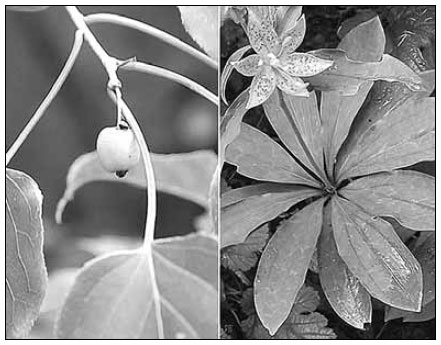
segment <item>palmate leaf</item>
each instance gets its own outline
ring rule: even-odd
[[[288,108],[285,99],[293,97],[293,102],[303,104],[304,110],[309,109],[316,100],[300,100],[300,97],[283,95],[280,91],[276,90],[271,96],[263,105],[266,116],[283,144],[290,150],[293,155],[301,161],[304,165],[318,176],[320,176],[321,171],[318,169],[311,152],[312,149],[307,146],[305,139],[301,137],[301,132],[316,133],[320,128],[316,129],[317,121],[313,111],[311,114],[307,113],[300,113],[299,116],[303,117],[302,124],[302,128],[300,128],[299,119],[295,119]],[[309,125],[312,127],[305,127]],[[314,95],[309,97],[315,97]]]
[[[359,329],[364,329],[364,324],[371,322],[372,309],[370,296],[357,278],[353,275],[339,255],[334,238],[332,223],[331,212],[332,203],[328,203],[324,209],[323,228],[319,238],[318,251],[319,276],[321,285],[328,301],[336,313],[345,321],[349,324]]]
[[[404,322],[417,322],[430,320],[435,317],[435,293],[436,275],[435,244],[436,244],[434,231],[429,233],[422,233],[418,239],[412,251],[415,257],[421,265],[423,270],[423,295],[422,308],[419,313],[412,312],[390,307],[386,308],[385,321],[387,321],[402,317]]]
[[[349,96],[342,95],[339,91],[323,91],[321,98],[321,107],[320,112],[323,123],[324,136],[326,144],[325,147],[326,167],[329,176],[334,176],[334,167],[338,151],[343,143],[349,132],[353,120],[357,114],[373,84],[373,81],[366,81],[361,84],[357,93]],[[385,36],[378,16],[377,16],[351,29],[342,39],[337,48],[346,52],[348,58],[355,60],[366,62],[376,62],[380,61],[384,51],[385,43]]]
[[[304,149],[313,158],[315,165],[313,166],[318,166],[320,170],[324,170],[323,155],[323,147],[324,145],[323,138],[322,119],[318,109],[317,99],[316,95],[313,91],[308,97],[301,97],[284,94],[282,94],[294,122],[293,128],[297,128],[296,134],[299,135],[299,142],[304,141]]]
[[[301,201],[313,196],[320,196],[320,191],[307,187],[293,185],[269,184],[254,185],[229,191],[222,195],[221,222],[221,247],[239,243],[243,241],[249,233],[260,225],[265,223],[271,220]]]
[[[419,311],[421,307],[422,295],[422,273],[420,265],[409,250],[402,242],[389,223],[374,215],[368,213],[351,202],[339,197],[333,197],[332,202],[332,224],[339,255],[341,256],[348,267],[372,296],[387,304],[404,310]]]
[[[382,173],[368,176],[355,180],[338,192],[347,199],[358,205],[371,214],[379,216],[389,216],[394,218],[402,225],[413,230],[435,230],[435,178],[428,175],[414,171],[403,171],[400,170],[387,173]]]
[[[292,183],[319,187],[318,182],[310,175],[278,144],[267,135],[255,128],[242,122],[240,135],[227,147],[225,159],[228,163],[236,165],[239,173],[248,177],[258,180],[281,183]]]
[[[350,59],[344,51],[339,49],[320,49],[309,53],[320,58],[334,61],[334,65],[325,71],[315,76],[306,78],[316,89],[327,91],[338,90],[345,95],[352,95],[358,92],[359,86],[366,81],[384,80],[392,82],[397,81],[404,84],[411,90],[422,90],[422,79],[406,65],[399,60],[389,55],[384,54],[380,62],[363,62]]]
[[[209,198],[209,190],[217,164],[217,155],[210,151],[201,150],[188,153],[172,154],[151,154],[152,161],[158,190],[167,193],[189,200],[208,210],[210,205]],[[141,188],[146,188],[146,180],[143,165],[141,162],[127,173],[124,178],[118,178],[116,175],[105,170],[100,163],[95,151],[83,155],[77,158],[70,167],[67,176],[66,189],[62,198],[58,203],[56,213],[56,220],[61,224],[62,214],[67,203],[72,200],[76,191],[83,186],[88,183],[100,181],[121,182],[126,183]]]
[[[16,170],[6,169],[6,193],[5,256],[6,264],[5,279],[6,293],[5,310],[6,338],[21,338],[27,335],[38,315],[44,296],[47,284],[47,274],[43,254],[43,227],[41,215],[42,211],[42,193],[33,179],[24,173]]]
[[[322,225],[322,210],[325,199],[323,198],[307,206],[295,214],[281,226],[276,231],[265,248],[260,259],[254,285],[255,302],[257,313],[262,323],[268,330],[270,335],[274,335],[289,315],[297,295],[304,281],[316,244]]]
[[[421,99],[410,99],[400,107],[394,109],[369,127],[359,138],[353,146],[351,151],[348,155],[337,162],[337,176],[340,181],[346,177],[365,175],[383,171],[387,171],[411,165],[421,161],[434,160],[435,156],[435,98],[423,98]]]
[[[199,338],[216,338],[218,329],[218,311],[217,292],[218,280],[217,243],[212,238],[200,235],[189,235],[184,237],[171,238],[155,241],[149,252],[144,249],[116,253],[91,260],[79,273],[62,309],[56,327],[56,334],[58,338],[97,339],[155,339],[160,337],[162,327],[165,339]]]

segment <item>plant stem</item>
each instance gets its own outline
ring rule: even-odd
[[[149,150],[143,134],[139,125],[135,117],[121,96],[120,103],[122,112],[126,121],[129,125],[140,147],[141,153],[147,178],[147,197],[148,197],[146,222],[145,231],[145,238],[144,242],[146,246],[150,246],[154,238],[154,232],[156,217],[156,184],[154,176],[154,171]],[[117,97],[110,89],[108,94],[117,105]]]
[[[202,96],[211,102],[218,107],[218,97],[196,82],[177,73],[168,70],[163,68],[140,62],[130,62],[119,67],[123,70],[134,71],[141,72],[157,76],[171,80],[186,87]]]
[[[142,157],[147,181],[147,210],[145,231],[144,238],[144,247],[148,262],[150,277],[153,287],[152,291],[155,302],[156,319],[157,323],[158,336],[159,340],[164,338],[164,332],[162,320],[162,314],[160,302],[160,297],[155,272],[152,255],[152,244],[154,237],[156,214],[156,188],[153,168],[148,148],[141,130],[135,117],[121,96],[119,96],[121,85],[117,76],[117,71],[119,64],[118,60],[108,55],[94,36],[85,22],[82,14],[73,6],[66,6],[66,9],[71,16],[74,23],[77,27],[84,35],[85,40],[87,41],[94,52],[99,58],[107,72],[109,77],[108,88],[108,93],[110,97],[117,105],[121,106],[125,119],[131,128],[140,147]]]
[[[218,70],[218,66],[217,62],[205,54],[189,45],[183,42],[179,39],[165,32],[145,23],[129,18],[113,14],[100,13],[96,14],[92,14],[85,17],[86,24],[105,23],[109,23],[118,25],[128,27],[133,29],[155,37],[175,47],[199,60],[209,66]]]
[[[84,37],[105,68],[109,78],[109,84],[111,88],[116,86],[120,86],[119,80],[116,74],[117,68],[117,60],[109,55],[108,54],[97,40],[94,35],[84,21],[84,17],[78,10],[75,6],[65,6],[65,7],[76,27],[83,33]]]
[[[77,31],[71,52],[62,69],[58,77],[52,86],[49,92],[29,121],[25,127],[11,146],[6,154],[6,167],[34,128],[56,96],[70,73],[80,51],[83,41],[83,34]]]
[[[119,61],[113,57],[109,56],[90,30],[85,22],[84,17],[75,6],[65,6],[78,30],[83,33],[85,39],[89,44],[95,54],[97,55],[108,74],[109,80],[108,87],[109,95],[115,102],[117,106],[121,106],[125,118],[132,130],[139,145],[142,154],[147,181],[147,215],[145,231],[145,244],[150,245],[153,240],[154,236],[156,213],[156,187],[153,169],[150,158],[150,153],[143,135],[135,117],[121,97],[119,97],[121,84],[117,76],[117,70],[119,65]]]

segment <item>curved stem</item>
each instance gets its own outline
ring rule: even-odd
[[[121,96],[119,101],[125,120],[129,125],[139,145],[146,175],[147,183],[147,210],[144,240],[145,247],[149,247],[154,238],[154,234],[156,217],[156,185],[153,167],[149,150],[143,134],[139,125],[135,117],[125,102]],[[115,104],[117,104],[117,96],[110,89],[108,93]]]
[[[124,70],[141,72],[157,76],[168,79],[180,84],[197,93],[205,98],[211,102],[216,106],[218,106],[218,97],[202,86],[196,82],[177,73],[168,70],[163,68],[140,62],[130,62],[121,66],[120,69]]]
[[[118,25],[128,27],[133,29],[155,37],[177,48],[201,61],[212,68],[217,69],[218,65],[216,61],[211,58],[200,51],[183,42],[179,39],[171,35],[148,24],[133,19],[118,15],[105,13],[99,13],[97,14],[92,14],[84,17],[87,24],[104,23],[109,23]]]
[[[83,36],[81,32],[77,32],[75,35],[75,39],[70,54],[63,67],[58,77],[52,86],[49,92],[25,127],[11,146],[6,154],[6,166],[7,166],[28,136],[32,131],[60,90],[71,71],[80,51],[83,41]]]
[[[164,339],[164,333],[160,298],[152,255],[152,244],[154,236],[156,213],[156,189],[153,169],[148,148],[144,137],[135,117],[123,99],[118,97],[120,92],[121,84],[117,76],[118,60],[108,55],[94,36],[84,21],[84,17],[75,7],[69,6],[65,6],[71,16],[76,26],[84,35],[85,39],[99,58],[106,70],[109,78],[108,87],[108,93],[112,100],[120,105],[125,118],[131,128],[140,147],[147,179],[147,215],[144,239],[144,247],[149,268],[149,272],[153,287],[152,291],[155,302],[155,308],[158,336],[159,339]]]

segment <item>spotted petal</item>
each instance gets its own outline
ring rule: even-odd
[[[275,72],[276,78],[276,84],[279,89],[284,92],[291,95],[296,96],[300,96],[309,97],[309,92],[307,89],[307,84],[305,84],[301,78],[292,76],[282,70],[278,70]]]
[[[261,59],[259,55],[258,54],[254,54],[245,58],[234,64],[235,69],[240,73],[243,75],[248,76],[254,76],[259,72],[261,71],[262,67],[259,63]]]
[[[268,67],[264,67],[253,79],[250,88],[250,96],[246,108],[250,109],[259,105],[266,101],[271,95],[274,91],[276,87],[276,78],[272,68]]]
[[[259,17],[257,13],[253,11],[249,11],[248,16],[248,29],[247,27],[249,41],[254,50],[259,54],[264,55],[271,53],[278,55],[281,49],[281,41],[276,32],[273,26],[273,24],[269,16],[263,17]]]
[[[285,71],[293,76],[308,77],[316,75],[324,71],[333,65],[334,62],[330,60],[326,60],[306,53],[294,53],[290,54],[282,54],[280,60],[282,67]]]
[[[282,55],[289,55],[295,52],[296,50],[304,40],[306,29],[306,24],[305,17],[303,14],[302,17],[297,21],[295,25],[286,32],[283,36],[284,38],[282,44]]]

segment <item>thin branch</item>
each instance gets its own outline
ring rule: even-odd
[[[150,25],[137,20],[114,14],[100,13],[96,14],[92,14],[85,17],[86,24],[105,23],[109,23],[127,27],[144,33],[155,37],[175,47],[199,60],[209,66],[217,70],[218,66],[217,62],[205,54],[189,45],[183,42],[179,39],[169,34]]]
[[[75,39],[70,54],[63,67],[58,77],[52,86],[49,92],[25,127],[11,146],[6,154],[6,166],[7,166],[16,153],[42,117],[49,106],[60,90],[71,71],[81,49],[83,41],[83,36],[81,32],[77,32],[75,35]]]
[[[144,248],[146,252],[149,268],[150,278],[152,281],[153,291],[152,291],[155,302],[155,310],[156,314],[158,335],[159,339],[164,339],[164,333],[159,291],[156,279],[152,256],[151,245],[154,239],[154,235],[156,216],[156,189],[154,173],[149,151],[144,137],[135,117],[123,99],[117,96],[120,91],[121,85],[117,76],[117,70],[120,62],[107,54],[88,27],[84,20],[84,16],[73,6],[66,6],[66,9],[71,16],[75,25],[84,35],[85,40],[88,42],[94,52],[99,58],[107,72],[109,77],[108,88],[108,93],[112,100],[120,105],[125,118],[132,130],[140,148],[147,180],[147,210],[145,231],[144,238]]]
[[[168,79],[180,84],[204,97],[211,102],[216,106],[218,106],[218,97],[202,86],[196,82],[177,73],[168,70],[163,68],[140,62],[130,62],[121,66],[120,69],[125,70],[132,71],[141,72],[157,76]]]

